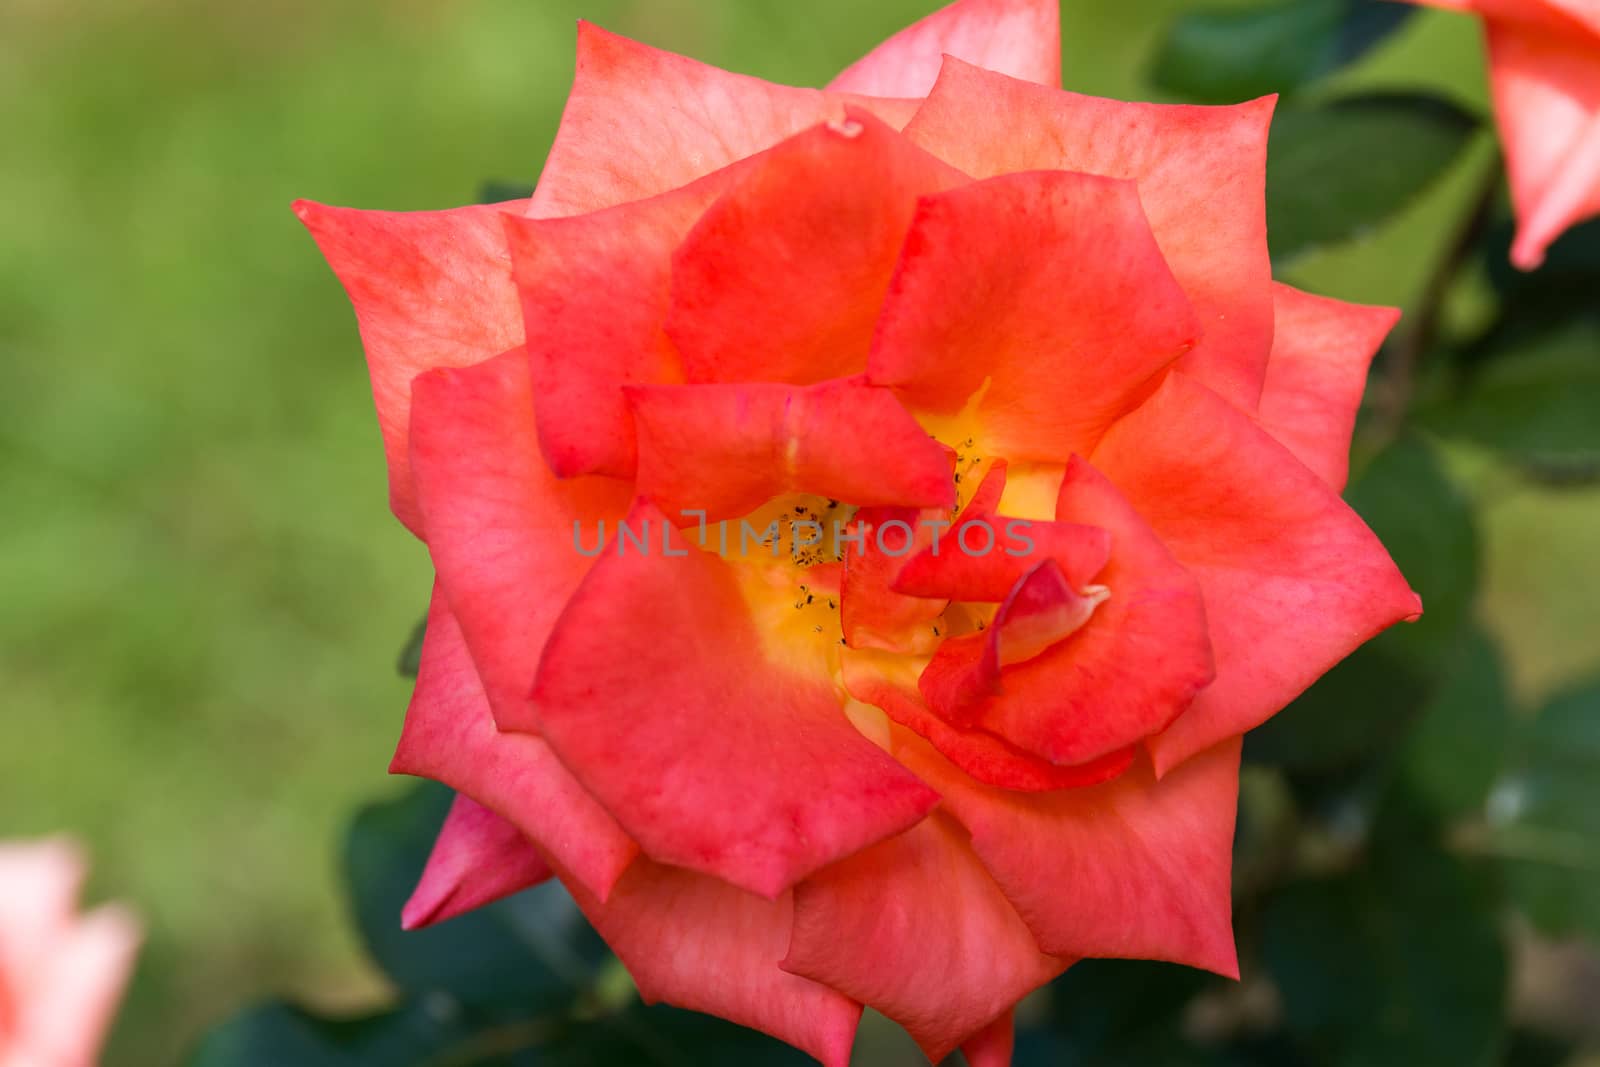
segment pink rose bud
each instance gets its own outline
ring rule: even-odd
[[[107,905],[81,916],[75,909],[87,866],[79,849],[68,841],[58,839],[29,843],[0,843],[0,1067],[92,1067],[128,981],[141,935],[137,921],[121,906]]]

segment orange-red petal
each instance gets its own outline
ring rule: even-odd
[[[688,380],[699,382],[773,381],[811,383],[864,371],[874,326],[920,196],[968,182],[964,175],[913,144],[865,110],[850,106],[844,119],[815,126],[784,141],[745,166],[684,241],[672,260],[672,302],[665,329],[680,351]]]
[[[1068,963],[1041,952],[1023,921],[973,853],[959,825],[937,813],[910,830],[817,873],[794,888],[794,932],[782,967],[827,985],[879,1011],[904,1026],[933,1062],[938,1062],[1015,1005],[1022,997],[1062,972]]]
[[[834,989],[781,969],[793,923],[793,899],[790,893],[769,901],[709,876],[652,862],[642,857],[631,866],[604,903],[580,887],[573,887],[573,896],[591,923],[627,967],[643,999],[713,1014],[772,1035],[809,1053],[827,1067],[847,1067],[862,1006]]]
[[[1061,85],[1061,38],[1058,0],[959,0],[901,30],[845,70],[829,85],[830,89],[883,97],[924,98],[935,84],[944,56],[950,54],[974,65],[1022,79],[1057,87]]]
[[[1265,226],[1265,161],[1272,97],[1227,107],[1127,103],[1056,90],[987,72],[955,59],[948,59],[929,98],[906,129],[907,136],[976,178],[1037,169],[1069,170],[1133,181],[1159,248],[1199,317],[1202,338],[1178,365],[1248,410],[1254,410],[1261,389],[1272,336],[1271,278]]]
[[[1067,466],[1056,510],[1060,520],[1100,526],[1109,532],[1113,551],[1097,582],[1111,593],[1078,632],[1033,659],[1004,668],[998,693],[967,713],[974,723],[1055,764],[1080,764],[1106,757],[1168,726],[1213,677],[1206,611],[1197,581],[1173,556],[1112,481],[1079,457]]]
[[[437,586],[431,602],[418,678],[391,771],[436,779],[502,816],[570,873],[569,884],[576,882],[598,897],[605,897],[637,852],[637,846],[570,774],[541,739],[528,733],[502,733],[496,729],[484,691],[460,630]]]
[[[559,612],[593,561],[577,550],[600,521],[623,516],[633,496],[626,482],[596,477],[557,480],[540,458],[529,362],[519,349],[472,367],[432,372],[417,378],[412,414],[411,457],[421,511],[428,525],[429,548],[442,590],[462,630],[500,728],[537,730],[537,716],[530,695],[541,650]]]
[[[330,207],[310,201],[297,201],[294,208],[344,286],[354,308],[366,354],[389,473],[391,507],[398,518],[419,537],[424,533],[411,478],[408,442],[413,378],[428,369],[472,365],[521,344],[524,335],[499,216],[520,204],[469,206],[445,211],[393,212]]]
[[[771,899],[815,869],[913,825],[934,805],[935,794],[850,725],[832,681],[819,669],[794,669],[769,657],[731,564],[676,537],[670,551],[638,552],[620,541],[600,559],[566,609],[545,650],[534,692],[543,733],[564,762],[655,860],[710,874]],[[657,545],[670,521],[654,506],[642,500],[628,520],[635,529],[647,524]]]
[[[1181,374],[1173,374],[1145,405],[1114,427],[1093,455],[1094,465],[1114,480],[1168,549],[1201,584],[1217,676],[1176,723],[1149,743],[1158,773],[1165,773],[1186,758],[1264,722],[1352,650],[1392,623],[1419,615],[1422,606],[1377,538],[1335,492],[1261,428],[1214,393]]]
[[[671,517],[696,508],[713,521],[749,514],[774,497],[797,491],[860,505],[947,508],[954,504],[955,494],[945,453],[887,391],[848,378],[807,387],[766,383],[641,387],[628,390],[637,420],[639,451],[637,489]],[[822,532],[830,544],[833,530]]]
[[[893,387],[913,409],[949,414],[961,411],[982,387],[975,412],[985,450],[1009,459],[1063,462],[1073,453],[1087,453],[1111,424],[1151,392],[1157,375],[1195,344],[1200,331],[1194,313],[1156,242],[1134,183],[1082,173],[1034,171],[997,177],[922,199],[885,304],[867,373],[871,381]]]
[[[507,216],[503,219],[532,360],[539,445],[548,466],[561,478],[594,473],[631,478],[636,458],[634,427],[623,389],[625,385],[682,381],[681,361],[662,328],[669,304],[672,254],[722,187],[728,175],[720,173],[683,188],[648,199],[570,218],[535,219]]]
[[[547,880],[553,873],[540,853],[515,825],[463,794],[457,795],[436,840],[418,884],[402,912],[402,925],[407,931],[442,922]]]
[[[897,127],[903,125],[915,106],[899,100],[884,100],[784,86],[729,72],[629,40],[583,21],[579,24],[575,77],[559,129],[528,211],[538,217],[576,215],[664,193],[762,151],[812,125],[842,117],[846,102],[868,107]]]
[[[917,739],[900,737],[896,754],[942,792],[943,804],[972,834],[972,847],[1046,952],[1063,957],[1112,957],[1169,960],[1237,977],[1237,965],[1231,925],[1231,866],[1240,746],[1237,738],[1216,746],[1158,781],[1143,755],[1122,776],[1099,785],[1047,793],[1021,793],[982,785],[954,768]]]
[[[1258,416],[1263,427],[1336,492],[1342,491],[1347,479],[1350,444],[1371,360],[1400,315],[1398,309],[1352,304],[1302,292],[1279,282],[1274,285],[1275,334]]]

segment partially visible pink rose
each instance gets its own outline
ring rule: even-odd
[[[129,977],[141,935],[137,920],[123,908],[112,904],[80,916],[75,909],[87,866],[80,849],[66,840],[54,839],[38,842],[0,844],[0,1067],[87,1067],[94,1064]]]
[[[1511,258],[1519,268],[1532,270],[1541,264],[1548,246],[1570,226],[1600,214],[1600,5],[1590,0],[1416,0],[1435,6],[1474,13],[1483,19],[1494,104],[1518,222]]]

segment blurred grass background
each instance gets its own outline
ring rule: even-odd
[[[926,1],[482,0],[432,5],[409,0],[246,5],[188,0],[9,0],[0,10],[0,447],[0,837],[72,831],[95,852],[94,896],[127,898],[147,919],[151,937],[107,1063],[172,1063],[203,1026],[249,998],[284,990],[331,1008],[363,1003],[380,991],[340,910],[333,850],[351,805],[394,788],[383,775],[408,693],[394,656],[425,604],[430,576],[425,553],[387,514],[382,459],[354,322],[341,291],[287,207],[296,196],[376,208],[419,209],[467,203],[485,178],[532,182],[553,134],[571,74],[574,20],[581,15],[635,38],[774,80],[815,85],[932,4]],[[1519,693],[1531,699],[1597,668],[1600,636],[1592,594],[1599,576],[1600,500],[1593,491],[1532,489],[1477,456],[1459,455],[1459,472],[1478,501],[1488,555],[1483,620],[1507,644]],[[1473,183],[1481,152],[1423,203],[1364,244],[1299,265],[1292,281],[1344,298],[1402,304],[1418,291],[1442,229]],[[1143,64],[1174,0],[1073,0],[1063,12],[1067,85],[1103,95],[1148,98]],[[1430,87],[1484,108],[1478,32],[1470,21],[1428,12],[1341,82]]]

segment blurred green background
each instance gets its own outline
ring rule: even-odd
[[[575,18],[768,79],[815,85],[932,5],[924,0],[812,0],[508,0],[242,4],[188,0],[7,0],[0,10],[0,498],[0,838],[70,830],[93,848],[93,897],[128,899],[147,919],[150,939],[106,1061],[112,1065],[172,1063],[207,1025],[251,998],[286,991],[327,1009],[358,1008],[383,996],[383,981],[361,955],[338,890],[336,843],[352,806],[397,789],[384,772],[409,690],[393,660],[428,596],[427,555],[386,512],[384,466],[354,323],[342,292],[287,207],[296,196],[373,208],[416,209],[468,203],[486,178],[532,183],[553,135],[571,73]],[[1586,487],[1538,485],[1488,454],[1453,445],[1449,468],[1475,506],[1485,563],[1476,614],[1505,650],[1518,704],[1529,707],[1600,669],[1600,494]],[[1333,296],[1383,303],[1413,302],[1488,157],[1483,143],[1401,218],[1348,247],[1296,262],[1289,279]],[[1150,54],[1176,0],[1073,0],[1063,10],[1066,85],[1106,96],[1162,98],[1145,83]],[[1485,97],[1477,30],[1469,20],[1424,12],[1337,83],[1431,88],[1482,111]],[[1469,277],[1447,306],[1448,326],[1469,331],[1484,318],[1486,284]]]

